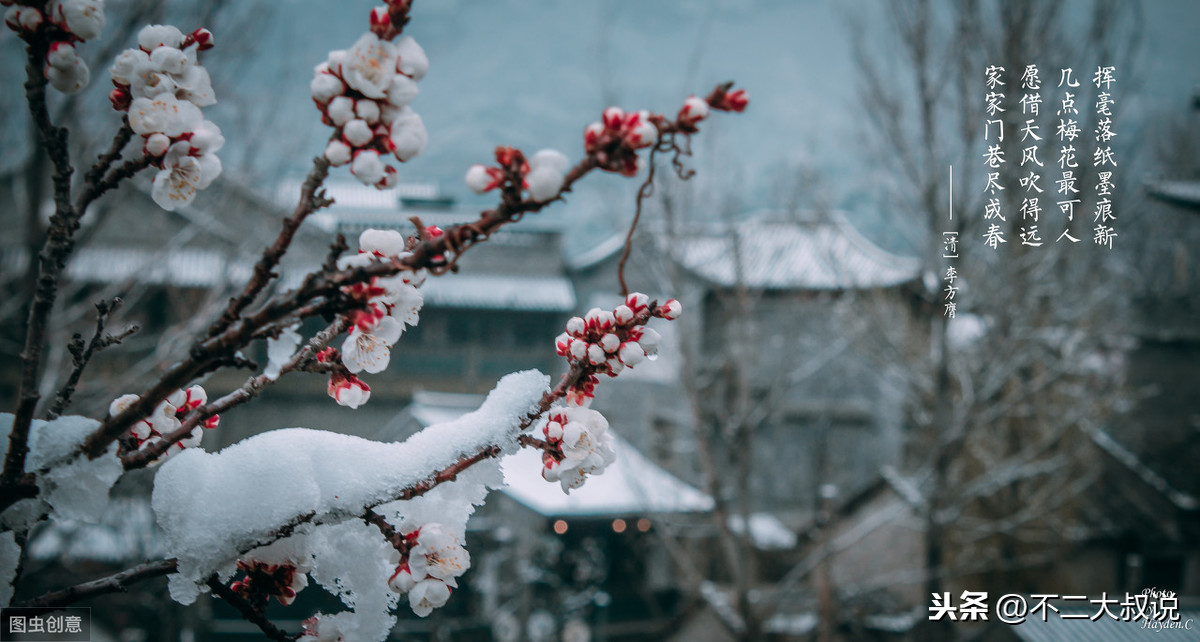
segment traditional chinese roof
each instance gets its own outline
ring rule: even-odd
[[[1193,210],[1200,211],[1200,181],[1194,180],[1162,180],[1147,184],[1146,190],[1150,196],[1170,204]]]
[[[718,286],[730,287],[740,283],[750,288],[773,289],[829,290],[889,287],[919,278],[919,260],[885,252],[857,232],[844,216],[836,214],[823,221],[784,220],[778,213],[761,212],[732,227],[724,225],[701,229],[663,243],[679,263],[693,273]]]
[[[548,482],[541,477],[542,462],[539,452],[526,448],[501,460],[506,485],[503,492],[525,506],[546,517],[593,517],[711,511],[714,505],[711,497],[675,477],[642,454],[614,432],[616,460],[602,474],[590,476],[583,487],[564,495],[558,483]],[[456,418],[479,405],[479,396],[420,392],[406,411],[424,426]]]
[[[574,310],[576,301],[572,284],[567,278],[559,276],[460,274],[451,274],[440,277],[428,279],[421,289],[428,304],[441,307],[492,309],[567,313]]]
[[[1061,600],[1049,602],[1059,608],[1060,613],[1049,613],[1044,623],[1040,615],[1028,615],[1022,624],[1009,626],[1008,630],[1025,642],[1056,642],[1064,640],[1087,640],[1095,642],[1115,642],[1141,638],[1151,634],[1152,629],[1143,628],[1143,621],[1132,622],[1112,619],[1109,615],[1103,615],[1094,621],[1090,618],[1099,611],[1100,606],[1090,606],[1086,608],[1071,608],[1064,606]],[[1179,625],[1191,621],[1191,631],[1166,629],[1162,632],[1166,638],[1177,631],[1182,638],[1191,636],[1200,620],[1200,610],[1179,610]],[[1120,604],[1109,606],[1110,611],[1121,617]],[[1110,595],[1108,599],[1124,600],[1124,595]],[[1028,597],[1027,603],[1035,605],[1038,601]],[[1070,615],[1073,619],[1063,619],[1063,615]],[[1099,595],[1092,595],[1090,599],[1099,599]],[[1155,621],[1155,625],[1164,624]]]

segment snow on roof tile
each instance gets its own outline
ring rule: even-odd
[[[658,513],[703,512],[712,510],[714,504],[711,497],[680,480],[647,458],[627,442],[614,433],[614,449],[618,458],[602,474],[589,477],[583,487],[564,495],[558,484],[545,481],[540,474],[542,463],[540,454],[532,449],[525,448],[501,460],[506,485],[503,492],[541,515],[548,517],[630,515]],[[435,419],[442,421],[449,415],[460,414],[471,404],[460,395],[444,399],[435,393],[420,393],[406,411],[424,425]]]
[[[835,214],[831,221],[814,222],[780,221],[769,212],[751,216],[751,222],[738,224],[735,228],[714,229],[699,235],[673,239],[670,246],[677,260],[686,268],[709,281],[722,286],[732,286],[740,281],[751,288],[825,290],[892,286],[917,278],[919,274],[920,261],[886,252],[859,234],[843,216]],[[735,263],[734,256],[740,254],[741,260]]]
[[[214,250],[173,248],[169,251],[131,248],[87,248],[78,252],[68,265],[67,274],[69,278],[81,281],[117,282],[127,280],[134,280],[145,283],[165,283],[186,287],[206,287],[218,285],[225,280],[226,258],[219,252]]]
[[[562,276],[496,275],[454,274],[427,280],[422,289],[427,304],[444,307],[495,309],[558,312],[568,313],[574,309],[576,300],[571,282]]]
[[[1161,200],[1185,207],[1200,207],[1200,181],[1190,180],[1164,180],[1151,183],[1146,187],[1149,194]]]

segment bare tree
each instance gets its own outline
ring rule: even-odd
[[[1073,67],[1082,84],[1097,65],[1113,64],[1131,79],[1130,57],[1138,25],[1136,6],[1102,0],[1090,4],[1086,20],[1066,13],[1064,5],[1021,1],[950,3],[921,0],[888,5],[888,40],[897,55],[883,55],[863,37],[856,43],[867,123],[863,135],[876,143],[880,162],[896,171],[887,197],[924,230],[928,241],[923,253],[927,286],[918,296],[918,312],[907,324],[893,324],[867,314],[877,330],[878,352],[904,366],[914,438],[908,463],[922,480],[925,529],[925,594],[942,594],[950,580],[970,578],[971,588],[1013,586],[1020,568],[1047,564],[1084,534],[1075,509],[1084,501],[1095,469],[1086,431],[1103,423],[1122,402],[1122,357],[1129,344],[1121,323],[1128,306],[1118,255],[1091,243],[1089,219],[1096,202],[1095,190],[1084,190],[1073,222],[1046,208],[1040,223],[1044,245],[1024,246],[1022,233],[1034,222],[1022,217],[1020,180],[1029,170],[1018,165],[1024,144],[1019,133],[1029,119],[1044,135],[1046,197],[1058,178],[1053,146],[1059,69]],[[984,220],[984,125],[986,119],[999,118],[1008,135],[1000,145],[1009,162],[998,170],[1006,190],[997,196],[1007,220]],[[1047,107],[1038,116],[1021,114],[1019,80],[1027,65],[1039,65]],[[1004,68],[1009,109],[1001,115],[985,116],[985,68]],[[957,270],[957,318],[946,315],[946,271]],[[1009,241],[996,252],[982,244],[986,228],[996,222]],[[958,234],[959,259],[946,259],[943,232]],[[1075,142],[1079,159],[1092,159],[1095,139],[1086,135]],[[1080,129],[1089,133],[1095,125],[1081,96]],[[1131,187],[1118,181],[1116,211],[1121,211]],[[1082,240],[1077,244],[1053,239],[1063,228]],[[953,202],[950,196],[950,165],[954,172]]]

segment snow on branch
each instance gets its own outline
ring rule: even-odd
[[[522,420],[533,411],[549,388],[549,378],[534,370],[505,376],[478,410],[451,422],[434,425],[401,443],[380,443],[342,434],[297,428],[265,432],[213,454],[191,448],[170,459],[157,473],[152,503],[168,543],[168,551],[180,560],[178,578],[172,578],[173,597],[190,604],[202,583],[223,565],[230,565],[250,548],[276,540],[284,528],[302,519],[309,524],[329,524],[360,517],[366,509],[384,503],[438,471],[494,445],[506,452],[515,450]]]

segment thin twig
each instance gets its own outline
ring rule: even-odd
[[[243,290],[237,295],[231,298],[225,311],[210,329],[209,336],[216,336],[233,324],[245,308],[250,305],[276,275],[272,272],[289,248],[296,232],[309,215],[316,211],[332,204],[333,200],[327,197],[322,187],[331,167],[329,161],[322,156],[313,158],[313,166],[302,185],[299,201],[291,216],[284,220],[282,229],[275,242],[264,250],[261,258],[255,265],[253,275]]]
[[[122,305],[121,298],[114,298],[109,301],[96,302],[97,315],[94,333],[90,340],[85,345],[80,334],[75,334],[69,347],[73,360],[73,368],[67,380],[60,390],[47,415],[47,419],[57,418],[69,405],[81,375],[95,353],[112,345],[119,343],[139,330],[139,326],[131,325],[114,335],[104,332],[107,320]]]
[[[163,436],[161,440],[136,451],[123,455],[122,460],[125,469],[130,470],[144,467],[157,459],[178,441],[185,438],[204,420],[242,404],[258,396],[262,390],[275,381],[264,374],[252,377],[241,387],[194,411],[184,420],[179,428]],[[339,317],[323,330],[312,337],[307,345],[296,352],[280,369],[279,377],[293,371],[307,368],[317,353],[326,347],[328,343],[345,329],[347,322],[343,317]]]

